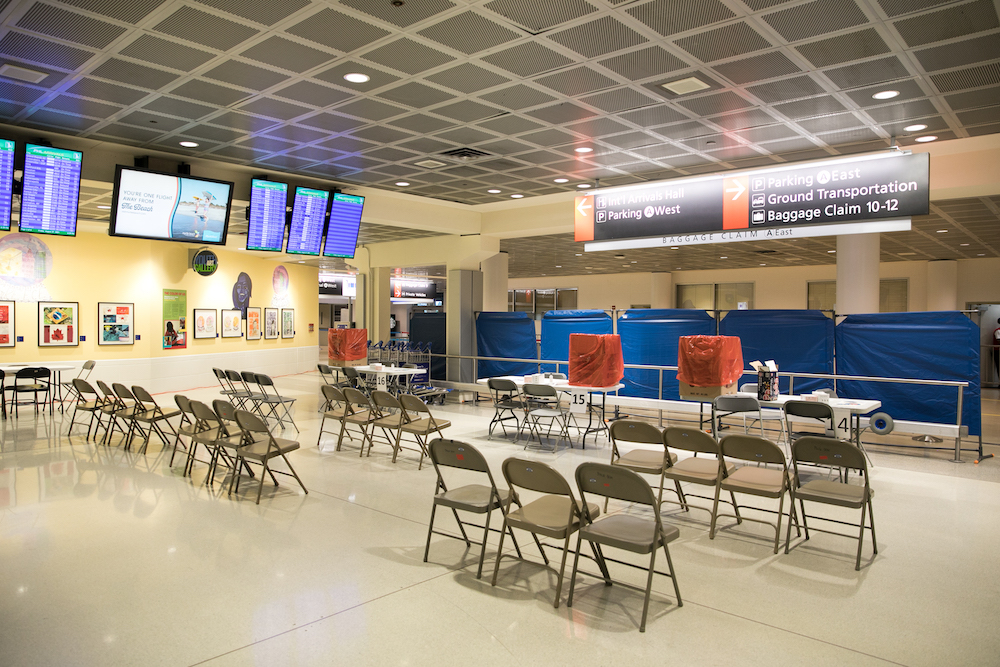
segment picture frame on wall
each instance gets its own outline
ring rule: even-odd
[[[98,345],[134,345],[134,304],[117,302],[98,302]]]
[[[14,347],[16,339],[15,332],[15,302],[11,301],[0,301],[0,347]]]
[[[38,301],[38,347],[63,346],[78,346],[80,326],[79,317],[79,302],[72,302]]]
[[[260,307],[248,307],[246,319],[246,340],[260,340],[262,332],[262,312]]]
[[[194,339],[208,339],[217,337],[217,309],[200,309],[196,308],[193,313],[194,325]]]
[[[279,336],[279,310],[276,308],[264,308],[264,339],[277,339]]]
[[[242,328],[242,310],[238,309],[224,309],[221,311],[222,323],[221,332],[223,338],[233,338],[242,337],[243,333]]]
[[[294,309],[281,308],[281,338],[294,338],[295,331],[294,326]]]

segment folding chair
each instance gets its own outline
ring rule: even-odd
[[[261,407],[261,399],[264,397],[260,391],[254,391],[254,386],[257,390],[261,390],[256,378],[256,373],[251,371],[244,371],[239,373],[241,383],[248,395],[245,400],[246,407],[242,408],[255,413],[266,421],[266,417]]]
[[[658,503],[649,484],[636,473],[622,467],[596,463],[583,463],[576,470],[576,479],[584,508],[582,524],[579,530],[567,605],[572,607],[582,541],[586,540],[592,544],[601,562],[612,562],[648,571],[639,631],[644,633],[654,572],[671,578],[679,608],[683,605],[667,544],[680,536],[677,527],[663,524]],[[589,494],[652,507],[653,518],[628,514],[614,514],[598,519],[589,512],[590,505],[585,498]],[[648,569],[604,556],[601,546],[609,546],[640,555],[650,554]],[[661,546],[664,551],[670,572],[655,571],[656,553]],[[605,583],[609,585],[613,582],[604,567],[602,571]],[[644,590],[619,581],[614,583],[637,590]]]
[[[867,508],[873,547],[873,558],[877,553],[877,549],[872,502],[874,491],[871,487],[865,454],[852,443],[837,439],[813,436],[803,436],[792,444],[793,479],[791,487],[791,502],[799,501],[806,541],[810,539],[807,519],[812,518],[859,528],[856,570],[860,570],[861,555],[865,528],[865,512]],[[803,484],[800,477],[799,462],[835,468],[843,472],[843,480],[852,469],[860,474],[863,484],[856,484],[830,479],[814,479]],[[823,504],[861,510],[860,524],[856,524],[822,517],[807,516],[804,504],[805,500]],[[785,554],[789,553],[791,524],[789,523],[786,535]],[[814,528],[816,531],[853,538],[843,533]]]
[[[220,385],[221,388],[219,393],[223,395],[228,400],[237,400],[233,397],[237,392],[237,390],[227,376],[227,372],[219,368],[213,368],[212,371]]]
[[[290,422],[298,434],[299,430],[291,413],[291,409],[297,399],[280,395],[270,377],[264,374],[254,374],[255,380],[261,390],[259,397],[259,406],[268,406],[269,412],[265,418],[274,417],[283,429],[286,419]],[[279,406],[283,410],[283,414],[278,412]]]
[[[829,404],[809,401],[790,400],[781,405],[786,423],[788,439],[790,443],[803,436],[833,435],[836,419],[833,409]],[[792,429],[792,417],[796,417],[818,421],[824,429],[824,433],[820,434],[813,432],[797,432]]]
[[[397,445],[400,438],[400,427],[408,418],[400,402],[391,394],[385,391],[375,390],[369,396],[377,416],[372,424],[371,439],[373,443],[376,427],[382,431],[385,441],[393,451],[393,463],[396,459]],[[368,450],[370,455],[371,445]]]
[[[144,409],[139,403],[130,390],[124,385],[120,383],[113,383],[112,388],[115,394],[118,398],[118,410],[114,413],[115,419],[120,419],[128,425],[128,431],[123,441],[125,451],[129,450],[136,431],[138,431],[145,439],[145,432],[135,418],[136,413]]]
[[[785,419],[781,410],[770,408],[760,408],[760,415],[759,419],[764,425],[768,422],[777,422],[781,433],[781,438],[788,442],[786,431]],[[740,392],[751,393],[757,396],[758,388],[758,383],[745,383],[740,388]],[[755,419],[751,418],[749,426],[753,426]]]
[[[235,452],[243,443],[243,436],[237,427],[234,434],[230,428],[235,422],[224,421],[218,411],[199,401],[191,401],[191,407],[197,419],[198,427],[192,439],[192,445],[186,469],[186,475],[191,476],[196,458],[197,445],[204,445],[209,453],[208,472],[205,479],[205,485],[213,485],[219,459],[225,459],[235,474],[236,469],[235,460],[227,453],[227,449]],[[231,408],[231,404],[217,399],[216,403],[224,403]]]
[[[243,434],[243,444],[236,450],[237,466],[250,460],[256,461],[262,465],[256,501],[259,506],[264,480],[265,471],[270,477],[277,488],[278,483],[273,473],[286,474],[294,477],[304,492],[309,493],[287,458],[287,454],[299,448],[299,442],[275,438],[271,433],[266,422],[250,412],[243,410],[235,410],[236,421]],[[279,457],[284,461],[290,472],[279,471],[271,468],[270,461]],[[229,492],[232,493],[234,479],[236,485],[235,489],[238,494],[239,475],[234,473]]]
[[[166,424],[173,434],[176,435],[176,429],[168,420],[182,413],[177,409],[169,409],[165,410],[159,406],[151,394],[141,386],[135,385],[132,388],[132,393],[136,400],[138,409],[134,412],[134,420],[140,424],[147,424],[144,441],[140,453],[145,453],[152,433],[156,432],[164,445],[168,445],[168,438],[160,426],[161,422]]]
[[[475,544],[481,547],[476,578],[481,578],[489,531],[500,532],[489,527],[493,510],[498,510],[506,517],[509,506],[512,502],[520,507],[520,503],[514,490],[499,489],[495,483],[486,460],[478,450],[469,444],[453,440],[437,439],[430,442],[428,446],[431,460],[437,473],[437,478],[423,561],[427,562],[432,534],[436,534],[464,541],[468,548]],[[445,468],[461,469],[485,475],[489,484],[469,484],[451,489],[446,484],[443,474]],[[451,508],[462,537],[434,530],[434,521],[438,506]],[[458,514],[459,510],[475,514],[485,514],[485,526],[480,526],[462,521]],[[466,525],[484,529],[482,542],[471,542],[465,530]],[[513,532],[507,527],[519,558],[521,553]]]
[[[662,429],[650,423],[636,420],[622,419],[612,423],[609,430],[612,448],[610,465],[620,466],[641,474],[662,475],[664,468],[664,460],[668,455],[672,464],[677,463],[677,455],[668,451],[664,446]],[[634,447],[623,454],[621,445],[630,445]],[[646,449],[643,445],[655,446],[655,449]],[[607,503],[603,509],[607,512]]]
[[[60,396],[62,400],[68,399],[75,400],[78,398],[73,380],[77,379],[88,380],[91,373],[96,364],[94,360],[87,360],[82,366],[76,378],[61,382],[59,387],[66,392]]]
[[[32,394],[32,402],[36,415],[39,411],[38,395],[43,393],[46,398],[41,403],[43,411],[45,406],[51,403],[51,373],[48,368],[32,367],[26,367],[16,371],[13,384],[10,389],[12,391],[10,411],[14,413],[14,417],[19,417],[19,407],[21,403],[18,397],[23,394]]]
[[[558,426],[556,442],[552,451],[557,451],[559,442],[565,438],[572,448],[572,442],[569,432],[569,410],[560,405],[558,391],[551,385],[526,383],[523,387],[524,394],[529,404],[528,406],[526,422],[529,427],[529,443],[533,434],[538,436],[539,446],[542,446],[541,422],[548,419],[548,426],[545,437],[551,438],[553,427]]]
[[[231,403],[217,398],[212,405],[213,411],[217,418],[220,429],[220,436],[216,441],[216,455],[210,463],[209,485],[213,484],[220,458],[226,460],[230,465],[232,475],[238,474],[236,451],[243,445],[243,435],[236,421],[235,413],[236,409]],[[251,478],[255,478],[255,473],[245,461],[241,464]]]
[[[98,380],[97,384],[103,396],[103,401],[98,418],[97,429],[101,426],[105,415],[108,419],[104,434],[101,440],[101,444],[109,444],[111,436],[116,428],[125,437],[126,431],[118,422],[118,412],[128,407],[103,380]],[[95,440],[96,438],[96,428],[95,430]]]
[[[178,394],[173,397],[181,415],[181,420],[176,430],[176,435],[171,456],[168,467],[172,467],[173,461],[175,457],[179,446],[184,444],[181,440],[181,436],[189,438],[189,443],[184,450],[189,452],[192,446],[190,440],[198,430],[199,426],[197,419],[191,407],[191,400],[185,396]],[[185,475],[187,467],[185,465]]]
[[[346,401],[347,412],[341,422],[341,429],[337,444],[336,451],[340,451],[344,434],[348,432],[348,437],[353,440],[347,429],[348,425],[352,425],[361,430],[362,438],[359,457],[364,455],[365,443],[369,442],[369,454],[371,449],[371,437],[367,429],[377,418],[377,413],[366,395],[359,390],[349,387],[343,390]]]
[[[322,408],[323,415],[321,421],[317,442],[317,447],[320,447],[322,437],[326,420],[332,419],[342,426],[342,421],[348,410],[346,403],[346,399],[341,389],[333,385],[323,385],[320,387],[324,400],[324,404]]]
[[[243,377],[240,372],[233,370],[225,370],[224,373],[229,386],[231,387],[231,393],[219,392],[226,396],[240,409],[257,410],[256,403],[251,400],[252,392],[245,382]]]
[[[684,492],[681,486],[683,482],[705,486],[716,487],[720,479],[732,473],[736,469],[732,463],[723,463],[718,442],[713,438],[699,429],[694,428],[672,427],[664,431],[664,443],[668,450],[677,449],[691,452],[693,456],[673,462],[673,457],[666,459],[660,486],[660,496],[657,501],[661,503],[665,479],[673,479],[681,508],[688,512],[691,506],[686,497],[691,496],[715,502],[715,497],[701,496]],[[735,514],[739,518],[739,512],[734,495],[730,493]],[[711,525],[715,524],[716,509],[713,504]],[[714,531],[710,526],[710,538],[714,538]],[[699,458],[697,454],[706,454],[710,456]]]
[[[90,419],[87,428],[86,440],[89,441],[92,428],[104,402],[95,389],[85,380],[75,377],[72,381],[73,389],[76,399],[71,417],[71,421],[67,430],[67,437],[71,434],[77,414],[81,412],[90,414]]]
[[[513,381],[505,378],[489,378],[487,382],[495,412],[489,426],[488,439],[491,439],[494,428],[499,423],[506,437],[507,433],[504,422],[513,419],[515,423],[515,427],[519,427],[519,412],[523,419],[527,419],[526,402],[522,397],[521,392]],[[520,427],[515,431],[519,438]],[[509,413],[506,417],[504,413]]]
[[[400,425],[393,458],[394,463],[400,449],[413,449],[402,446],[402,433],[412,434],[419,448],[420,458],[418,465],[418,470],[422,469],[423,458],[428,455],[427,440],[433,433],[440,433],[451,425],[450,421],[433,417],[428,405],[419,397],[403,393],[399,398],[406,419]],[[415,413],[416,417],[409,413]]]

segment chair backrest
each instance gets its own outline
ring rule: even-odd
[[[429,442],[429,450],[432,461],[436,467],[443,466],[489,473],[489,468],[485,459],[479,451],[473,446],[463,442],[447,439],[437,439]]]
[[[723,457],[746,461],[780,465],[784,466],[786,462],[784,454],[776,444],[764,438],[741,434],[733,434],[723,437],[720,443],[720,449]]]
[[[155,400],[151,394],[141,386],[135,385],[130,389],[138,402],[145,404],[151,404],[155,407],[157,405]]]
[[[350,387],[345,387],[343,391],[346,401],[352,405],[362,406],[369,409],[371,408],[371,404],[367,396],[362,392],[357,389]]]
[[[359,372],[354,368],[345,366],[341,369],[345,376],[353,383],[360,378]]]
[[[604,497],[652,506],[656,509],[656,500],[650,485],[636,473],[626,468],[593,462],[586,462],[577,467],[575,476],[581,495],[587,493]]]
[[[760,412],[760,405],[758,399],[753,397],[729,395],[722,395],[715,398],[713,402],[715,409],[719,411],[732,413],[741,412]]]
[[[230,383],[238,383],[243,384],[243,378],[239,372],[234,370],[225,370],[224,372],[227,379]]]
[[[190,400],[190,407],[196,419],[208,428],[219,424],[219,419],[215,412],[204,403],[196,400]]]
[[[114,392],[120,399],[124,400],[128,400],[135,401],[135,397],[128,388],[124,385],[120,383],[113,383],[112,386]]]
[[[516,383],[509,379],[503,378],[489,378],[487,383],[490,390],[502,393],[518,393],[518,388]]]
[[[817,402],[807,401],[790,400],[784,403],[782,407],[786,415],[814,418],[824,420],[828,419],[832,421],[836,419],[833,409],[829,404]]]
[[[74,378],[72,382],[74,388],[80,396],[86,400],[85,395],[91,395],[98,397],[97,392],[90,383],[83,379],[79,378]]]
[[[175,403],[182,413],[187,414],[194,414],[190,406],[191,401],[185,395],[176,394],[174,397]]]
[[[558,397],[558,394],[554,386],[545,384],[540,384],[525,383],[523,389],[526,396],[533,397],[548,397],[546,398]]]
[[[257,374],[251,371],[244,371],[239,373],[243,382],[248,388],[251,383],[258,383],[257,378]]]
[[[757,394],[758,392],[758,383],[746,383],[740,386],[740,391],[743,392]]]
[[[402,406],[398,400],[388,392],[378,390],[371,392],[371,401],[383,412],[390,410],[402,410]]]
[[[319,372],[322,376],[333,376],[333,371],[329,365],[319,364],[318,363],[317,368]]]
[[[220,399],[215,399],[212,404],[214,411],[222,423],[230,423],[235,422],[235,407],[228,401]]]
[[[701,453],[719,454],[719,446],[716,440],[710,435],[696,428],[672,427],[665,429],[663,443],[669,448]]]
[[[656,426],[647,422],[627,419],[612,422],[610,429],[610,436],[614,442],[624,442],[663,445],[663,431]]]
[[[425,413],[430,417],[431,412],[428,406],[424,402],[423,400],[416,396],[408,394],[403,394],[399,396],[399,401],[404,409],[411,412]]]
[[[116,395],[110,386],[108,386],[106,382],[102,380],[98,380],[97,384],[106,399],[116,400]]]
[[[96,365],[96,361],[92,360],[89,360],[83,363],[79,377],[85,379],[89,378],[90,374]],[[82,374],[86,371],[86,375]]]
[[[226,376],[225,371],[219,368],[212,368],[213,374],[221,381],[227,379]]]
[[[341,389],[333,385],[321,385],[321,392],[327,403],[336,402],[345,402],[346,400],[344,393]]]
[[[792,448],[792,458],[795,463],[801,462],[819,465],[853,469],[863,471],[867,481],[867,464],[863,452],[852,443],[839,439],[816,436],[804,436],[794,441]]]
[[[35,367],[26,367],[19,369],[15,372],[15,383],[20,379],[34,379],[34,375]]]
[[[50,369],[43,367],[36,367],[32,369],[33,373],[32,377],[37,380],[48,380],[51,375]]]
[[[255,382],[262,387],[274,387],[273,380],[268,376],[264,374],[252,373]]]
[[[544,463],[513,457],[505,460],[502,465],[502,472],[509,485],[522,488],[540,493],[561,495],[573,498],[571,487],[565,478],[557,471]]]
[[[252,433],[266,433],[270,435],[270,431],[266,423],[256,415],[248,411],[237,409],[235,412],[235,419],[241,430]]]

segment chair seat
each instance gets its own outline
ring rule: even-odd
[[[367,424],[375,420],[375,416],[370,410],[365,410],[348,415],[344,418],[346,422],[357,424]]]
[[[729,491],[747,493],[764,497],[779,498],[784,492],[785,488],[783,471],[755,466],[743,466],[728,476],[721,484],[721,488]]]
[[[569,534],[575,531],[579,524],[579,518],[575,517],[571,522],[567,523],[571,506],[571,501],[568,496],[550,495],[545,495],[515,510],[510,511],[507,516],[508,524],[514,527],[528,530],[555,539],[563,539]],[[601,513],[598,505],[588,502],[588,507],[591,517],[596,518]]]
[[[254,395],[252,399],[263,403],[272,404],[289,403],[293,403],[298,399],[285,397],[269,395]]]
[[[278,448],[269,450],[269,441],[265,438],[238,448],[238,453],[240,457],[262,460],[268,456],[272,457],[299,449],[299,444],[298,442],[285,439],[273,438]]]
[[[495,500],[491,508],[490,501],[491,487],[486,485],[470,484],[441,493],[435,496],[434,503],[476,513],[484,513],[499,506]],[[509,502],[507,489],[497,488],[500,499],[500,504],[506,506]]]
[[[388,429],[395,429],[399,427],[402,420],[402,415],[398,412],[397,414],[387,415],[375,420],[375,426]]]
[[[691,457],[680,461],[668,469],[666,473],[670,478],[702,484],[714,485],[717,480],[719,469],[719,461],[714,458],[705,458]],[[735,465],[727,462],[726,467],[727,474],[731,474],[735,469]]]
[[[536,418],[558,418],[567,414],[567,411],[558,409],[546,408],[536,408],[529,411],[529,416]]]
[[[217,426],[206,430],[198,431],[192,435],[192,439],[196,442],[208,445],[214,445],[218,439],[220,430]]]
[[[664,453],[651,450],[636,449],[628,452],[612,463],[612,464],[630,469],[636,472],[652,474],[657,474],[661,472],[663,468]],[[677,455],[672,452],[670,452],[671,463],[677,463]]]
[[[27,392],[44,391],[48,389],[48,384],[19,384],[13,386],[13,390],[19,392]]]
[[[347,407],[342,405],[341,406],[332,408],[324,412],[325,417],[333,419],[339,419],[343,418],[347,411]]]
[[[590,540],[603,544],[640,554],[646,554],[659,547],[664,542],[654,538],[656,524],[653,519],[621,514],[615,514],[599,520],[581,529],[580,533],[583,539]],[[679,529],[668,524],[662,524],[666,543],[672,541],[679,536]]]
[[[77,410],[90,411],[94,411],[99,409],[102,407],[103,403],[99,401],[90,400],[83,403],[78,402],[75,406]]]
[[[438,431],[451,426],[451,421],[440,419],[431,420],[429,417],[424,419],[416,420],[402,426],[402,430],[405,432],[418,435],[426,435]]]
[[[522,401],[510,400],[505,400],[494,403],[495,407],[500,409],[519,410],[523,410],[526,404]]]
[[[794,492],[796,499],[815,501],[856,509],[862,507],[868,498],[865,494],[865,487],[828,480],[814,480],[804,484]],[[869,489],[870,497],[874,497],[874,489]]]

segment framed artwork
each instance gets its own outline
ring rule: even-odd
[[[15,335],[15,302],[11,301],[0,301],[0,347],[14,347],[16,338]]]
[[[216,324],[217,310],[213,309],[198,309],[196,308],[193,315],[195,324],[194,335],[194,339],[208,339],[217,337],[217,328]]]
[[[264,339],[277,339],[279,336],[279,327],[278,318],[279,312],[277,308],[264,308]]]
[[[79,302],[57,302],[39,301],[38,306],[38,346],[77,346],[79,342]]]
[[[98,345],[134,345],[134,303],[98,302]]]
[[[242,311],[238,309],[224,309],[221,311],[222,323],[222,338],[231,338],[242,337]]]
[[[260,307],[248,307],[246,319],[246,338],[249,340],[259,340],[261,337],[261,324],[262,316]]]
[[[281,338],[293,338],[295,333],[294,328],[294,309],[287,309],[283,308],[281,311]]]

